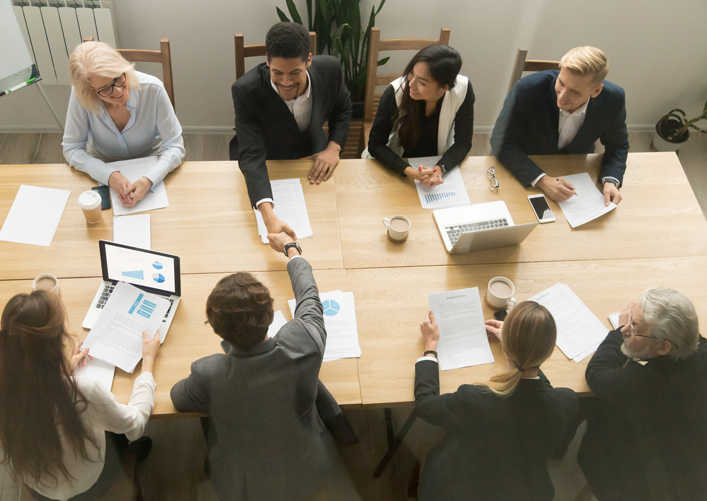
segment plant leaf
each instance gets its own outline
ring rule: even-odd
[[[385,0],[382,0],[376,12],[377,15],[381,10],[385,2]]]
[[[290,20],[285,14],[279,7],[276,7],[276,10],[281,22],[290,22]]]
[[[329,33],[331,30],[331,23],[328,6],[327,0],[317,0],[317,5],[318,9],[322,16],[323,25],[329,25]]]
[[[707,102],[706,100],[705,105],[703,111],[703,115],[706,115],[707,117]]]
[[[312,4],[312,0],[306,0],[307,13],[308,23],[308,29],[309,31],[313,31],[313,25]]]
[[[293,22],[303,25],[301,18],[293,1],[294,0],[286,0],[286,5],[287,3],[288,10],[292,18]]]
[[[378,61],[377,66],[381,66],[386,64],[389,61],[390,57],[388,56]]]

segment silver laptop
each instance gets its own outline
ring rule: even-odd
[[[120,281],[126,282],[147,292],[162,296],[171,303],[159,329],[161,343],[163,343],[173,319],[180,300],[181,292],[180,260],[178,256],[129,246],[106,241],[100,239],[99,244],[103,281],[98,289],[82,325],[85,329],[91,329],[101,313],[116,284]]]
[[[450,254],[463,253],[486,249],[520,244],[537,226],[537,222],[515,225],[504,201],[492,202],[432,211],[446,249]]]

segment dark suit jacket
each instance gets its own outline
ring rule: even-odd
[[[297,303],[295,318],[282,327],[274,338],[268,339],[247,350],[232,347],[228,354],[217,354],[200,359],[192,364],[190,376],[176,384],[171,391],[171,397],[176,409],[182,412],[198,412],[211,417],[218,441],[207,456],[206,472],[217,494],[224,500],[248,499],[248,501],[299,500],[309,495],[323,483],[338,457],[338,451],[331,435],[322,422],[315,406],[319,375],[326,339],[322,305],[310,265],[302,258],[294,258],[287,265]]]
[[[312,95],[312,111],[309,129],[302,134],[293,115],[283,100],[272,87],[269,69],[265,63],[256,66],[233,84],[232,93],[235,111],[236,135],[230,144],[230,160],[237,160],[246,180],[250,200],[253,207],[262,198],[273,198],[265,161],[299,159],[323,151],[329,142],[333,141],[344,147],[349,129],[351,114],[351,103],[339,60],[332,56],[313,56],[309,71]],[[325,136],[322,126],[328,119],[329,137]]]
[[[487,388],[473,385],[462,385],[455,393],[439,395],[439,379],[438,364],[433,361],[416,362],[415,396],[418,415],[429,422],[447,429],[445,440],[430,451],[423,470],[418,495],[420,500],[541,501],[551,501],[554,496],[554,489],[547,470],[547,461],[559,451],[563,453],[575,434],[579,409],[578,396],[571,390],[563,388],[553,389],[542,373],[539,380],[523,379],[510,397],[500,397]]]
[[[558,150],[559,111],[555,89],[555,84],[559,71],[551,70],[536,73],[523,78],[516,83],[507,97],[492,134],[491,143],[494,155],[526,187],[544,172],[527,155],[577,154],[594,153],[596,139],[600,139],[605,148],[599,180],[607,176],[615,178],[622,183],[629,146],[626,125],[625,96],[622,88],[605,80],[603,90],[596,98],[591,98],[587,107],[585,120],[574,139],[563,150]]]
[[[620,350],[623,340],[619,329],[610,333],[589,362],[586,372],[586,379],[596,398],[587,399],[586,407],[588,426],[580,447],[578,461],[597,500],[648,501],[704,501],[707,496],[707,340],[702,337],[696,354],[678,362],[664,356],[652,359],[644,365],[628,359]]]

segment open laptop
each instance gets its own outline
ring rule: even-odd
[[[537,222],[515,225],[505,203],[501,201],[443,209],[433,211],[435,219],[446,249],[450,254],[463,253],[486,249],[520,244],[537,226]]]
[[[160,295],[171,303],[159,329],[161,343],[163,343],[173,319],[180,300],[181,292],[180,260],[178,256],[100,240],[99,244],[103,281],[99,287],[85,318],[82,324],[84,328],[91,329],[101,313],[117,282],[123,281],[152,294]]]

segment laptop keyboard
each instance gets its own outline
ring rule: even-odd
[[[108,299],[116,287],[112,284],[108,285],[105,285],[100,297],[96,305],[96,308],[103,309]],[[171,303],[170,304],[163,320],[161,320],[165,323],[174,304],[174,299],[168,298],[163,298],[167,300]]]
[[[471,223],[445,226],[445,230],[452,246],[455,244],[462,234],[483,230],[503,227],[508,226],[507,219],[503,218],[499,219],[495,219],[484,221],[478,221]]]

